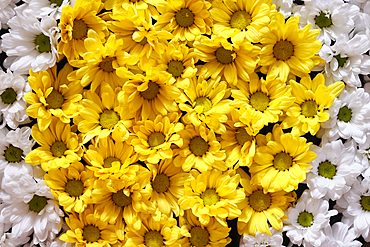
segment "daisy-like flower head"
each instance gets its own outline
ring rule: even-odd
[[[323,241],[322,246],[329,246],[348,247],[358,247],[362,246],[362,242],[355,240],[357,236],[353,227],[350,228],[350,227],[342,222],[337,222],[332,225],[332,226],[324,228],[324,234],[326,235],[326,239]]]
[[[262,65],[261,72],[267,74],[267,79],[271,78],[275,79],[278,75],[283,82],[287,80],[289,73],[302,77],[308,74],[314,66],[321,63],[322,59],[314,54],[318,53],[321,47],[321,42],[315,39],[320,32],[319,30],[310,30],[311,25],[307,25],[302,29],[298,29],[299,17],[290,17],[286,23],[283,14],[278,13],[273,16],[269,26],[270,30],[261,41],[262,45],[260,65]]]
[[[186,97],[187,101],[179,104],[179,108],[187,113],[182,117],[182,121],[186,124],[193,124],[194,126],[198,126],[204,123],[211,129],[212,129],[217,133],[224,133],[226,130],[224,124],[227,120],[227,114],[230,110],[229,104],[232,101],[227,99],[228,95],[227,83],[224,81],[219,82],[221,78],[220,76],[215,79],[209,79],[207,80],[202,76],[197,77],[193,77],[188,88],[184,89],[184,93]]]
[[[160,14],[161,14],[156,22],[155,27],[158,30],[166,30],[172,33],[174,41],[193,41],[198,39],[203,34],[211,34],[212,19],[208,10],[211,6],[210,2],[202,0],[168,0],[157,4],[157,8]]]
[[[240,247],[268,247],[266,246],[273,247],[281,247],[283,242],[283,237],[281,231],[277,231],[272,228],[270,230],[272,235],[271,236],[266,233],[261,234],[257,231],[254,237],[250,235],[243,235],[240,240]]]
[[[241,177],[233,171],[222,172],[216,169],[215,169],[201,173],[199,171],[192,169],[189,174],[190,174],[184,185],[184,195],[179,200],[178,202],[182,210],[192,210],[192,213],[197,217],[202,225],[206,225],[210,223],[211,218],[214,217],[222,226],[227,226],[226,219],[233,219],[240,216],[241,212],[236,203],[242,202],[245,198],[245,194],[242,188],[237,188]]]
[[[60,19],[62,12],[62,8],[65,6],[70,4],[70,0],[25,0],[24,2],[28,3],[29,10],[33,12],[33,14],[39,17],[49,16],[53,17],[58,20]]]
[[[290,80],[289,84],[292,86],[292,93],[295,98],[294,104],[287,109],[286,116],[282,123],[282,127],[285,129],[293,127],[292,134],[299,136],[309,132],[311,135],[315,135],[320,128],[320,123],[323,123],[329,119],[329,114],[326,109],[330,108],[333,103],[335,98],[340,94],[344,87],[344,82],[339,81],[327,87],[325,85],[324,75],[318,74],[312,81],[309,76],[301,79],[300,83]]]
[[[292,14],[292,7],[296,5],[293,5],[293,0],[273,0],[272,3],[276,5],[276,9],[277,11],[282,13],[286,19],[290,17]]]
[[[195,53],[198,55],[199,59],[205,62],[206,64],[202,66],[199,74],[203,75],[206,78],[210,76],[215,79],[218,76],[223,76],[228,83],[236,85],[238,81],[238,77],[246,81],[250,79],[249,75],[253,73],[256,66],[259,61],[259,57],[258,56],[261,49],[257,46],[245,41],[242,32],[231,38],[231,44],[226,37],[216,36],[209,38],[205,36],[202,36],[199,41],[194,42]]]
[[[57,118],[64,123],[68,124],[70,123],[70,119],[76,116],[80,107],[79,102],[82,98],[82,91],[83,89],[79,83],[68,81],[66,76],[74,69],[67,63],[60,72],[57,73],[57,65],[45,71],[37,72],[30,71],[30,75],[28,81],[33,92],[29,92],[24,96],[26,101],[31,104],[27,109],[27,114],[32,117],[37,119],[37,125],[41,132],[47,129],[51,123],[53,116]]]
[[[37,165],[41,164],[42,169],[45,171],[49,171],[50,169],[62,167],[67,168],[72,162],[76,162],[80,160],[83,154],[82,144],[80,140],[81,138],[75,133],[71,131],[71,125],[62,123],[58,118],[53,117],[49,127],[43,131],[40,130],[37,125],[33,125],[32,130],[32,136],[40,146],[29,153],[25,159],[26,163],[33,165]]]
[[[112,10],[112,12],[116,15],[126,15],[130,8],[131,9],[135,9],[137,10],[149,12],[149,13],[154,19],[158,19],[159,14],[157,9],[155,8],[156,4],[163,1],[164,0],[139,0],[135,1],[127,0],[107,0],[105,1],[104,2],[104,9],[108,10]]]
[[[276,124],[273,129],[272,133],[268,133],[266,136],[262,135],[257,135],[257,141],[258,147],[255,154],[253,163],[250,168],[251,178],[251,184],[262,186],[265,193],[270,192],[275,192],[281,190],[289,192],[298,188],[298,184],[306,179],[306,173],[310,171],[311,167],[308,163],[312,161],[316,158],[316,154],[309,150],[310,145],[304,137],[296,137],[290,133],[284,134],[281,127]]]
[[[16,4],[18,1],[19,0],[5,0],[0,3],[0,27],[4,28],[4,29],[8,27],[7,22],[16,14],[15,10]]]

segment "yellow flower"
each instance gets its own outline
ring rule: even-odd
[[[287,116],[284,120],[281,125],[284,129],[293,127],[292,134],[295,135],[300,136],[308,132],[312,135],[315,135],[320,128],[320,123],[327,121],[330,117],[326,110],[333,104],[335,97],[338,96],[345,86],[343,82],[339,81],[327,87],[325,85],[325,80],[323,74],[319,74],[311,81],[311,77],[305,77],[301,79],[300,84],[292,80],[288,83],[292,86],[292,93],[295,97],[295,101],[293,105],[289,107],[286,114]]]
[[[162,2],[164,0],[138,0],[134,1],[128,0],[108,0],[104,1],[104,8],[107,10],[112,10],[112,12],[116,15],[126,15],[130,8],[135,9],[141,11],[147,11],[154,19],[158,19],[159,14],[155,6],[158,2]]]
[[[67,63],[57,75],[57,65],[45,71],[35,72],[31,70],[28,79],[29,84],[33,91],[26,94],[25,99],[30,105],[27,109],[27,113],[30,117],[37,118],[38,128],[42,131],[46,130],[49,126],[53,116],[57,117],[64,123],[70,123],[70,119],[78,115],[78,113],[80,106],[80,101],[82,98],[82,92],[83,88],[81,87],[80,83],[67,80],[67,75],[74,69]]]
[[[29,153],[25,159],[26,163],[33,165],[37,165],[41,164],[42,169],[45,171],[56,168],[67,168],[72,162],[76,162],[80,160],[83,154],[82,144],[80,140],[81,138],[75,133],[71,131],[71,125],[62,123],[58,118],[53,117],[49,126],[45,131],[41,131],[36,124],[32,126],[32,136],[40,146]]]

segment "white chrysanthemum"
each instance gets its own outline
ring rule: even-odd
[[[18,74],[28,74],[30,68],[31,69],[36,72],[48,69],[50,67],[54,66],[58,58],[57,46],[60,35],[56,20],[52,17],[48,16],[42,18],[41,22],[34,16],[29,14],[23,10],[23,14],[19,13],[8,22],[10,28],[9,33],[2,34],[2,48],[10,58],[11,60],[15,59],[10,66],[10,69]]]
[[[322,129],[318,132],[318,136],[324,138],[328,142],[340,138],[348,139],[352,137],[358,144],[365,143],[366,139],[365,133],[370,130],[370,95],[365,92],[363,88],[350,88],[346,87],[339,96],[340,97],[335,99],[333,105],[329,109],[330,119],[321,125]]]
[[[15,4],[20,1],[18,0],[1,0],[0,3],[0,29],[1,27],[5,29],[8,27],[7,24],[8,20],[15,16],[15,10],[16,5]]]
[[[324,241],[321,246],[345,247],[358,247],[362,246],[362,243],[354,239],[357,238],[353,228],[349,228],[349,226],[341,222],[337,222],[331,226],[326,227],[324,230],[325,236],[326,234],[326,238]]]
[[[12,225],[8,223],[6,225],[4,222],[0,222],[0,247],[14,247],[23,243],[24,243],[28,242],[29,238],[22,239],[18,238],[14,238],[10,232],[9,231]],[[4,204],[0,204],[0,213],[2,210],[6,205]]]
[[[276,9],[284,15],[284,18],[287,18],[291,16],[292,12],[293,4],[293,0],[273,0],[273,4],[277,5],[276,6]]]
[[[313,198],[319,199],[325,196],[325,199],[329,198],[332,200],[337,200],[345,193],[349,191],[350,187],[355,181],[357,176],[360,175],[364,168],[361,164],[355,162],[356,150],[356,143],[353,141],[349,141],[344,145],[340,139],[323,145],[322,148],[311,144],[310,150],[316,153],[317,157],[314,161],[311,162],[312,170],[307,176],[307,183],[310,193]]]
[[[364,170],[361,174],[365,177],[369,177],[370,178],[370,137],[370,132],[368,132],[364,135],[366,135],[366,139],[365,143],[361,144],[358,145],[357,153],[356,158],[359,161],[357,162],[363,164]]]
[[[58,20],[60,19],[62,12],[62,8],[65,6],[70,4],[70,0],[24,0],[25,2],[29,4],[29,9],[35,13],[33,14],[39,17],[50,16]]]
[[[299,245],[303,244],[305,246],[320,246],[325,239],[325,235],[323,231],[325,227],[329,226],[330,217],[337,214],[337,210],[329,210],[329,202],[325,200],[312,198],[307,190],[305,190],[295,206],[288,209],[287,215],[289,219],[284,221],[283,231],[287,231],[287,235],[292,243]]]
[[[245,235],[241,237],[240,242],[240,247],[281,247],[283,242],[283,238],[282,233],[281,231],[276,231],[275,229],[271,228],[270,229],[272,235],[271,236],[266,233],[262,234],[261,234],[257,231],[254,237],[250,235]]]

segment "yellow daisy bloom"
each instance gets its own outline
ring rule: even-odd
[[[104,8],[107,10],[112,10],[112,12],[116,15],[122,15],[127,14],[127,11],[131,8],[141,11],[148,11],[153,18],[156,19],[158,18],[159,14],[155,6],[158,2],[162,2],[164,0],[138,0],[134,1],[128,0],[108,0],[104,1]]]
[[[45,172],[56,168],[67,168],[73,162],[78,162],[81,158],[83,154],[81,139],[77,134],[71,131],[71,126],[62,122],[57,118],[53,117],[49,126],[45,131],[41,131],[36,124],[32,126],[32,136],[34,139],[40,146],[29,153],[25,159],[26,163],[33,165],[40,165]]]
[[[240,176],[233,171],[223,172],[215,169],[201,173],[196,170],[191,170],[189,178],[185,181],[184,188],[184,195],[179,200],[178,202],[182,210],[191,210],[194,215],[198,217],[199,221],[202,225],[206,225],[210,223],[211,218],[214,217],[222,226],[227,226],[226,219],[230,220],[240,216],[241,210],[235,205],[245,199],[245,194],[241,188],[238,188]]]
[[[262,49],[260,55],[261,72],[267,75],[267,79],[275,79],[278,75],[283,82],[287,80],[289,73],[303,77],[309,73],[314,66],[319,64],[323,61],[320,57],[315,55],[320,49],[323,44],[315,38],[320,34],[320,29],[311,29],[311,24],[307,25],[302,29],[298,29],[299,20],[299,16],[291,17],[285,22],[285,19],[282,13],[278,13],[273,16],[269,26],[270,31],[261,39]]]
[[[94,176],[92,171],[86,170],[83,164],[79,162],[74,162],[67,168],[50,169],[44,176],[45,183],[50,187],[52,193],[55,198],[59,201],[59,205],[63,207],[65,211],[70,212],[82,213],[84,211],[91,199],[91,193],[93,184],[96,178]]]
[[[205,36],[202,36],[199,41],[194,42],[195,53],[197,54],[200,60],[205,62],[206,64],[202,66],[199,74],[204,76],[205,78],[210,77],[215,78],[222,75],[229,84],[236,85],[238,81],[238,77],[246,81],[249,81],[249,75],[253,73],[259,60],[259,53],[261,49],[257,46],[245,41],[241,32],[235,36],[231,38],[231,44],[226,37],[214,36],[211,39]]]
[[[251,176],[251,184],[262,186],[264,193],[271,192],[276,192],[282,190],[289,192],[298,188],[299,183],[305,180],[306,174],[310,171],[311,167],[308,163],[316,159],[316,154],[309,150],[310,145],[305,138],[293,136],[291,133],[284,134],[281,127],[276,124],[273,129],[272,133],[268,133],[266,136],[260,135],[257,136],[257,141],[258,147],[255,154],[253,163],[249,169]]]
[[[341,80],[327,87],[325,85],[325,80],[323,74],[319,74],[311,81],[310,77],[301,78],[300,84],[292,80],[288,83],[292,86],[292,93],[295,98],[294,104],[288,109],[286,114],[287,116],[284,120],[281,125],[284,129],[292,127],[292,134],[299,136],[309,132],[314,136],[320,128],[320,123],[327,121],[329,119],[329,115],[326,110],[333,104],[335,97],[337,97],[343,89],[345,85]]]
[[[68,63],[57,74],[57,65],[45,71],[34,72],[30,69],[28,80],[29,84],[33,91],[26,94],[25,99],[30,105],[27,109],[27,113],[30,117],[37,118],[38,127],[41,131],[45,131],[49,126],[52,120],[52,116],[59,118],[64,123],[70,123],[70,119],[78,115],[78,113],[80,106],[80,101],[82,98],[82,93],[83,89],[79,83],[73,82],[67,79],[68,74],[74,69]]]
[[[59,27],[61,31],[61,40],[58,45],[58,52],[65,55],[69,61],[79,59],[86,51],[84,44],[84,40],[87,36],[89,30],[95,30],[98,34],[101,40],[104,40],[108,32],[106,24],[97,14],[102,10],[103,6],[101,0],[77,0],[75,3],[73,8],[69,5],[64,6],[60,20]]]
[[[159,16],[157,21],[155,25],[156,30],[167,30],[173,34],[172,41],[192,41],[196,40],[203,34],[211,34],[212,19],[208,10],[211,6],[210,2],[203,0],[168,0],[157,4],[157,9],[161,15]]]

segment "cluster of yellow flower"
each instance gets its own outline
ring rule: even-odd
[[[281,229],[286,218],[284,212],[295,199],[294,191],[310,169],[309,163],[317,157],[309,148],[310,144],[302,135],[309,132],[314,136],[329,115],[325,111],[344,87],[344,82],[338,82],[326,87],[321,73],[311,80],[309,74],[314,65],[321,63],[321,59],[316,55],[322,44],[316,40],[319,30],[298,29],[298,17],[291,17],[285,22],[282,14],[277,12],[271,0],[105,0],[77,0],[73,7],[64,6],[60,23],[61,39],[57,50],[67,58],[67,64],[59,71],[56,67],[37,73],[30,71],[29,83],[33,90],[24,97],[30,105],[26,112],[38,122],[32,127],[32,136],[39,145],[26,158],[27,164],[41,165],[45,173],[45,181],[67,214],[66,221],[70,229],[60,238],[77,246],[145,246],[149,247],[170,246],[225,246],[231,241],[226,220],[238,218],[237,231],[241,234],[270,233],[269,224],[276,229]],[[276,123],[271,133],[265,135],[259,134],[260,130],[270,123]],[[284,133],[282,129],[290,129],[292,133]],[[298,75],[301,79],[299,83],[295,81]]]

